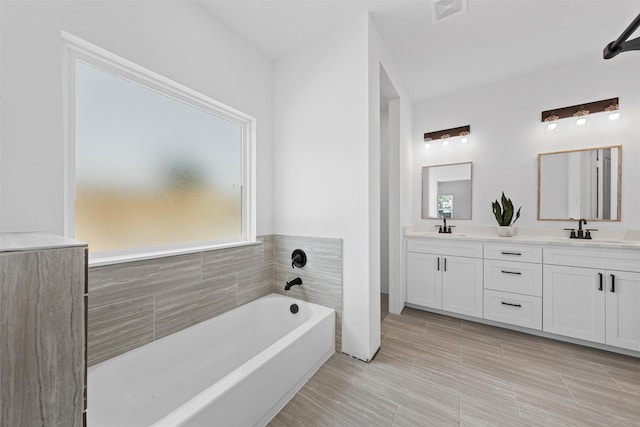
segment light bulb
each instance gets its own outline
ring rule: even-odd
[[[586,124],[587,123],[587,119],[585,118],[580,118],[576,120],[576,125],[578,126],[582,126]]]
[[[426,142],[425,143],[424,145],[425,149],[429,149],[430,147],[430,143]]]
[[[468,142],[468,138],[466,137],[462,137],[461,140],[462,143],[465,144]]]
[[[447,146],[449,143],[449,141],[447,140],[443,140],[442,142],[443,146]]]
[[[554,123],[550,123],[547,125],[547,129],[551,131],[555,130],[557,127],[557,123],[553,122]]]
[[[618,120],[620,117],[620,113],[618,112],[614,112],[609,115],[609,120],[614,121],[614,120]]]

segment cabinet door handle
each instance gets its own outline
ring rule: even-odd
[[[440,257],[438,257],[437,260],[437,271],[440,271]]]
[[[448,259],[444,258],[444,272],[448,271],[447,270],[447,260]]]
[[[612,293],[615,292],[615,275],[612,274],[610,275],[611,279],[611,288],[610,290]]]
[[[519,256],[523,255],[519,252],[502,251],[501,254],[503,255],[507,255]]]
[[[509,306],[517,307],[521,307],[521,304],[510,303],[502,301],[501,304]]]
[[[598,273],[599,277],[599,286],[598,290],[601,291],[603,290],[603,273]]]
[[[507,274],[519,275],[523,274],[521,272],[517,272],[501,270],[502,273]]]

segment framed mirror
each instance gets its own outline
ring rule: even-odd
[[[472,219],[472,162],[427,166],[422,168],[422,219],[446,218],[457,219]]]
[[[576,219],[621,221],[621,191],[622,145],[546,153],[538,153],[538,220],[571,220]]]

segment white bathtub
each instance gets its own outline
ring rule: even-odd
[[[89,368],[88,377],[88,427],[199,426],[244,426],[265,425],[271,419],[334,352],[335,312],[331,309],[273,293],[224,314],[138,348]],[[291,314],[290,307],[294,303],[300,307],[298,314]]]

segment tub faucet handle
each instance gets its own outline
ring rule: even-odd
[[[307,262],[307,258],[305,252],[301,249],[296,249],[291,253],[292,268],[299,267],[297,268],[302,268],[306,263]]]

